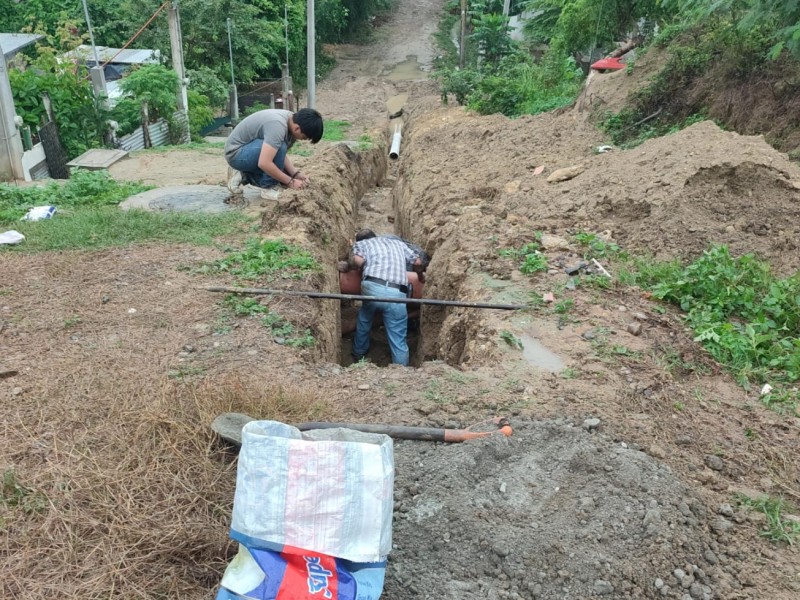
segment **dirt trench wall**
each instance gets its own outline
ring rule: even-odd
[[[336,261],[348,252],[348,240],[353,238],[358,201],[367,189],[376,185],[386,176],[388,148],[385,137],[378,134],[373,149],[357,152],[344,143],[329,148],[305,162],[303,167],[311,176],[312,184],[302,192],[284,191],[272,207],[264,212],[261,225],[261,233],[264,237],[277,238],[310,250],[322,266],[322,272],[308,282],[312,290],[328,293],[340,293]],[[320,358],[332,362],[338,362],[341,337],[340,304],[338,300],[313,300],[305,298],[292,298],[292,306],[297,314],[302,314],[306,325],[314,331]]]

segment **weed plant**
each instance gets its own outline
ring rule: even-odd
[[[217,272],[229,273],[241,280],[256,280],[264,278],[272,282],[275,278],[288,279],[300,279],[309,274],[320,270],[320,265],[308,252],[298,247],[286,243],[282,240],[265,240],[251,239],[246,242],[245,250],[233,252],[224,258],[212,264],[203,270]]]
[[[763,513],[766,517],[766,524],[760,532],[761,536],[765,537],[776,543],[785,543],[792,546],[800,536],[800,522],[784,518],[785,501],[781,498],[765,497],[754,499],[738,494],[737,499],[740,504],[749,508]]]
[[[541,247],[538,241],[541,237],[541,233],[537,233],[537,240],[533,242],[528,243],[517,249],[511,248],[501,249],[499,252],[500,256],[514,259],[519,262],[519,269],[522,274],[530,275],[542,271],[547,271],[548,267],[547,258],[541,251]]]

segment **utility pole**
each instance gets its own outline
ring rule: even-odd
[[[90,77],[95,97],[104,104],[107,96],[107,91],[106,82],[96,46],[86,0],[82,0],[84,12],[95,61],[95,66],[90,69]]]
[[[231,81],[231,87],[229,97],[230,106],[229,115],[231,119],[234,123],[239,120],[238,101],[238,97],[234,74],[234,65],[232,48],[231,25],[231,19],[227,17],[227,29],[230,61]]]
[[[505,17],[509,17],[510,9],[510,5],[511,1],[509,0],[504,0],[503,11],[503,16]]]
[[[9,81],[7,67],[4,52],[0,48],[0,133],[4,139],[0,141],[0,181],[25,180],[22,162],[23,149],[16,121],[16,116],[13,110],[14,104],[12,92]]]
[[[315,108],[316,95],[315,82],[316,73],[315,70],[315,29],[314,0],[307,0],[307,73],[308,80],[307,85],[307,106],[312,109]]]
[[[465,65],[466,39],[466,30],[467,8],[467,0],[461,0],[461,26],[459,50],[459,68],[463,69]]]
[[[190,137],[188,115],[188,82],[185,75],[183,56],[182,41],[178,0],[172,0],[168,14],[171,51],[173,67],[179,78],[179,86],[177,102],[177,110],[181,116],[181,143],[189,143]]]

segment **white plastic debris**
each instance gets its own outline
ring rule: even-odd
[[[773,390],[772,386],[768,384],[764,384],[764,385],[759,393],[763,396],[768,394]]]
[[[609,145],[599,145],[601,146],[597,146],[596,151],[598,153],[605,153],[609,151],[613,150],[613,146]]]
[[[37,221],[51,218],[57,210],[55,206],[51,206],[38,206],[32,208],[20,219],[26,221]]]
[[[25,239],[24,235],[15,230],[9,230],[0,234],[0,244],[11,245],[19,244],[21,242]]]

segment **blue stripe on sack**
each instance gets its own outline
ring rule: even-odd
[[[230,532],[230,538],[246,546],[250,550],[256,549],[276,552],[280,553],[284,551],[284,544],[280,543],[269,542],[262,539],[256,538],[232,528]]]

